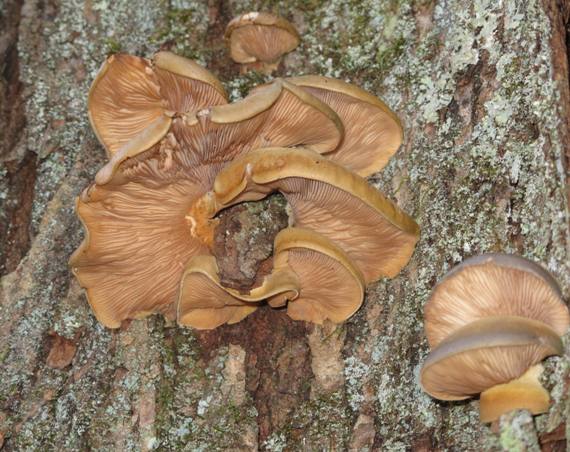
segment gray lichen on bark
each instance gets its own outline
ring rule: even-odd
[[[516,252],[545,264],[560,282],[566,299],[570,294],[569,221],[565,148],[569,144],[565,109],[568,79],[556,72],[552,40],[558,32],[548,14],[555,2],[474,0],[469,6],[458,0],[404,2],[396,0],[218,1],[113,2],[90,0],[0,2],[2,15],[21,7],[17,41],[26,123],[17,143],[1,155],[0,201],[16,196],[7,184],[12,162],[24,162],[31,155],[37,162],[29,223],[23,223],[33,238],[20,264],[2,277],[0,289],[0,441],[7,450],[42,449],[149,450],[155,448],[197,450],[235,449],[300,450],[385,449],[495,449],[527,446],[568,429],[567,381],[570,367],[567,358],[548,359],[545,379],[555,401],[549,413],[534,420],[521,413],[502,420],[499,434],[478,422],[477,401],[441,404],[422,393],[417,384],[419,368],[428,351],[422,327],[422,308],[435,281],[465,256],[487,251]],[[131,322],[114,332],[97,325],[80,288],[67,269],[67,258],[83,237],[74,211],[74,197],[87,185],[106,158],[89,128],[85,110],[88,85],[108,52],[119,50],[146,56],[162,46],[197,59],[219,75],[233,98],[242,97],[250,87],[267,79],[255,74],[239,75],[239,69],[228,60],[221,38],[224,24],[235,14],[258,9],[271,10],[292,19],[304,37],[300,48],[288,56],[278,75],[317,73],[349,80],[382,97],[401,116],[407,134],[404,145],[383,172],[370,179],[419,222],[423,235],[411,262],[398,277],[369,286],[365,303],[356,316],[342,326],[312,327],[280,319],[284,312],[267,313],[265,308],[240,324],[207,335],[172,326],[157,318]],[[76,344],[69,366],[59,370],[46,364],[54,333]]]

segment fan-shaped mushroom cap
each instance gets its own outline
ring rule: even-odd
[[[292,299],[287,292],[270,298],[269,303],[274,307],[282,305],[288,299],[287,312],[291,318],[321,324],[327,319],[337,323],[343,322],[354,314],[362,304],[365,287],[364,277],[345,252],[328,239],[310,230],[298,228],[288,228],[283,230],[275,237],[274,275],[292,271],[298,277],[298,296]]]
[[[502,316],[481,319],[462,327],[441,342],[429,355],[421,370],[420,381],[424,390],[433,397],[443,400],[459,400],[471,397],[497,385],[507,383],[521,376],[532,366],[542,361],[545,357],[563,353],[563,345],[557,333],[548,326],[541,322],[520,317]]]
[[[242,100],[231,104],[215,106],[185,117],[183,122],[179,123],[182,141],[195,150],[196,157],[204,162],[224,160],[229,161],[252,148],[276,146],[304,146],[321,153],[330,151],[336,148],[342,140],[344,130],[340,119],[332,109],[315,97],[292,84],[277,78],[274,82],[254,91]]]
[[[555,280],[540,265],[517,256],[498,254],[487,254],[470,258],[454,268],[438,283],[425,307],[425,328],[429,343],[433,347],[437,346],[443,339],[470,322],[487,317],[496,316],[519,316],[540,321],[550,326],[559,335],[563,335],[570,325],[568,309],[562,300],[560,290]]]
[[[295,226],[313,230],[323,235],[342,248],[361,270],[367,283],[383,276],[394,277],[410,258],[419,235],[419,228],[413,220],[359,176],[307,149],[268,148],[253,151],[229,164],[216,176],[213,193],[209,194],[207,202],[211,203],[210,215],[228,206],[239,202],[258,199],[275,190],[282,192],[292,207]]]
[[[297,293],[298,282],[295,275],[290,272],[282,272],[270,278],[266,278],[261,286],[253,289],[247,294],[243,294],[233,289],[224,288],[220,282],[216,260],[213,256],[195,256],[188,264],[182,278],[178,302],[178,323],[185,326],[191,326],[198,329],[211,329],[226,323],[230,324],[238,322],[257,309],[256,302],[268,297],[276,293],[291,292],[294,298]]]
[[[169,317],[174,317],[176,295],[185,264],[192,256],[207,253],[207,247],[201,239],[192,235],[192,224],[187,217],[190,206],[208,190],[220,166],[213,165],[189,166],[184,152],[179,147],[172,136],[170,146],[162,147],[141,160],[135,157],[124,163],[105,185],[94,184],[85,190],[77,201],[77,212],[83,223],[86,233],[84,241],[71,257],[70,264],[82,287],[87,288],[87,297],[99,321],[108,327],[115,328],[125,319],[136,318],[155,312],[162,313]]]
[[[251,12],[232,19],[226,29],[225,37],[228,42],[231,58],[238,63],[252,63],[256,62],[269,63],[278,63],[282,56],[296,48],[300,42],[300,38],[294,26],[285,19],[269,13],[257,12]]]
[[[403,129],[398,118],[380,99],[357,87],[339,80],[320,76],[309,75],[285,79],[289,82],[302,88],[321,100],[332,108],[341,118],[345,131],[344,139],[338,148],[327,154],[327,158],[346,167],[364,177],[377,172],[385,166],[392,155],[397,151],[403,140]]]
[[[220,83],[210,72],[191,61],[167,52],[160,52],[155,56],[154,63],[139,57],[123,54],[112,55],[102,66],[91,87],[88,100],[89,117],[93,128],[99,140],[105,147],[109,156],[121,153],[126,158],[148,149],[165,136],[169,129],[174,114],[196,111],[206,106],[227,103],[226,95]]]

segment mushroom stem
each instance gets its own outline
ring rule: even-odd
[[[533,414],[540,414],[548,411],[550,398],[548,393],[538,380],[544,368],[540,363],[528,369],[522,376],[507,383],[494,386],[480,394],[480,420],[485,423],[496,421],[502,415],[510,411],[518,409],[525,409],[529,411]]]

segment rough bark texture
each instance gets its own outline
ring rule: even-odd
[[[478,422],[477,401],[441,404],[421,392],[415,380],[428,350],[422,327],[422,308],[435,282],[462,257],[486,251],[516,252],[542,263],[559,279],[566,299],[570,294],[570,255],[567,171],[570,146],[567,41],[568,6],[561,0],[476,0],[471,3],[458,0],[387,0],[187,1],[141,2],[90,0],[0,0],[0,275],[0,442],[5,450],[191,450],[442,450],[564,450],[570,429],[570,363],[566,357],[547,360],[545,381],[554,399],[549,413],[533,419],[523,412],[505,417],[497,425],[483,426]],[[301,31],[302,45],[280,66],[279,75],[318,73],[352,81],[381,97],[400,114],[406,130],[405,143],[385,170],[369,179],[419,222],[423,236],[409,265],[398,277],[371,284],[361,311],[343,325],[318,327],[289,320],[283,311],[262,308],[239,324],[201,333],[179,328],[158,318],[129,322],[114,332],[96,324],[80,288],[67,269],[67,259],[84,234],[74,213],[74,197],[87,185],[106,158],[88,125],[85,102],[89,84],[107,53],[120,50],[145,56],[162,47],[199,60],[220,76],[235,99],[266,78],[256,74],[240,75],[239,67],[229,61],[221,38],[225,25],[233,15],[255,9],[274,11],[291,19]],[[256,242],[255,230],[234,243],[240,249]],[[248,221],[258,221],[253,207]]]

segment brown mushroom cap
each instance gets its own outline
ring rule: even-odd
[[[213,193],[209,194],[209,202],[213,204],[211,214],[238,202],[258,199],[275,190],[282,192],[292,207],[294,226],[313,230],[323,235],[342,248],[361,270],[367,283],[383,276],[394,277],[408,261],[419,237],[419,229],[416,223],[363,179],[344,168],[307,149],[268,148],[253,151],[229,164],[215,178]]]
[[[309,75],[285,79],[289,82],[302,88],[321,100],[332,108],[341,118],[345,130],[344,139],[338,148],[327,154],[327,158],[348,168],[361,176],[365,177],[382,169],[401,144],[403,139],[403,129],[398,118],[380,99],[357,87],[339,80],[320,76]]]
[[[277,63],[282,56],[299,46],[300,38],[294,26],[283,18],[269,13],[257,12],[250,12],[232,19],[226,28],[225,37],[229,44],[231,58],[238,63],[252,63],[258,61],[266,63]]]
[[[208,71],[191,61],[167,52],[160,52],[155,56],[154,63],[145,59],[125,54],[111,55],[103,65],[96,77],[89,92],[88,105],[89,117],[93,128],[99,140],[105,147],[109,157],[121,152],[126,158],[148,149],[165,136],[169,129],[173,115],[177,112],[185,113],[198,110],[206,106],[227,103],[226,95],[219,81]],[[125,145],[129,147],[128,151],[124,150]]]
[[[280,306],[285,299],[289,300],[286,313],[295,320],[304,320],[319,324],[328,319],[335,323],[343,322],[354,314],[362,304],[365,287],[364,277],[345,252],[328,239],[310,230],[298,228],[289,228],[282,230],[275,238],[274,274],[291,271],[298,277],[298,297],[292,298],[284,294],[279,294],[269,299],[271,306]]]
[[[470,258],[450,271],[438,284],[433,291],[425,307],[425,328],[427,337],[431,347],[435,347],[445,338],[468,323],[482,318],[494,316],[519,316],[540,321],[550,326],[559,335],[563,335],[570,325],[570,317],[555,280],[538,264],[514,255],[487,254]]]
[[[243,100],[231,104],[215,106],[184,117],[184,121],[175,121],[175,127],[181,127],[178,135],[186,145],[193,149],[197,159],[204,162],[224,160],[229,161],[251,149],[274,146],[304,146],[321,153],[330,151],[336,148],[342,140],[344,130],[340,119],[332,109],[315,97],[295,86],[280,79],[278,79],[260,89],[256,89]]]
[[[276,293],[291,292],[291,297],[296,297],[298,284],[295,275],[290,272],[275,275],[271,278],[266,278],[262,286],[254,289],[247,294],[242,294],[235,290],[224,288],[220,282],[216,260],[212,255],[195,256],[188,264],[182,277],[178,301],[177,315],[178,323],[184,326],[191,326],[198,329],[212,329],[225,323],[231,324],[238,322],[257,309],[257,302]]]
[[[207,164],[220,165],[233,159],[237,156],[257,147],[303,145],[320,152],[327,152],[336,147],[342,139],[343,129],[340,119],[328,106],[301,89],[280,79],[234,104],[217,105],[173,119],[170,129],[179,146],[184,149],[184,157],[188,166],[197,166]],[[137,145],[133,147],[129,144],[120,150],[96,176],[97,183],[102,185],[108,182],[124,162],[136,157],[138,162],[156,153],[154,148],[142,153]],[[313,127],[305,127],[306,123],[310,123]],[[168,136],[161,140],[168,141]],[[160,143],[154,147],[159,149]]]
[[[207,247],[201,240],[192,235],[192,223],[186,218],[191,205],[209,189],[209,183],[220,167],[215,165],[197,166],[188,166],[183,152],[175,146],[177,142],[172,137],[173,147],[166,147],[143,161],[125,162],[105,185],[94,184],[85,190],[77,201],[77,212],[83,223],[86,233],[84,241],[71,257],[70,264],[82,287],[86,288],[88,299],[99,321],[110,328],[120,327],[121,320],[140,317],[155,312],[174,318],[176,296],[185,264],[192,256],[207,253]]]
[[[462,327],[445,339],[430,353],[421,370],[420,381],[424,390],[433,397],[443,400],[459,400],[471,397],[497,385],[506,383],[521,376],[532,366],[540,362],[546,357],[563,353],[563,346],[560,338],[556,332],[542,322],[514,316],[501,316],[481,319]]]
[[[224,323],[235,323],[254,311],[257,306],[252,303],[268,298],[271,305],[275,307],[284,305],[289,300],[287,312],[294,320],[305,320],[320,324],[326,319],[336,322],[342,322],[352,315],[361,305],[364,295],[364,282],[362,274],[354,265],[343,251],[327,239],[312,231],[295,228],[288,228],[277,234],[275,241],[274,267],[272,273],[264,278],[262,285],[253,289],[247,293],[241,293],[236,290],[222,287],[219,278],[217,265],[214,256],[197,256],[190,261],[183,275],[178,305],[178,321],[181,325],[204,329],[214,328]]]

